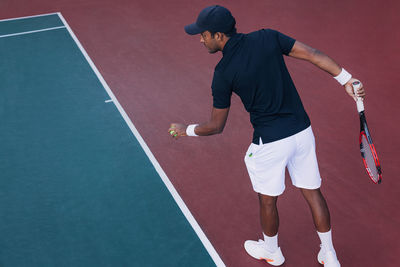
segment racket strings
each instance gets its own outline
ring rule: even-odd
[[[379,172],[377,167],[378,163],[378,161],[374,147],[371,145],[369,143],[366,136],[365,135],[361,135],[361,140],[360,147],[361,153],[363,157],[364,164],[369,175],[374,182],[379,182],[380,178],[380,172]]]

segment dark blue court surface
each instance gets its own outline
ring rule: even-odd
[[[215,266],[214,262],[179,208],[114,103],[106,91],[57,13],[47,16],[0,22],[0,129],[0,266],[14,267],[25,266]],[[12,35],[30,31],[34,32]]]

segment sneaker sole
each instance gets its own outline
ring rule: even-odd
[[[259,258],[259,260],[263,260],[267,262],[269,264],[275,266],[279,266],[283,264],[285,260],[284,260],[280,263],[275,263],[274,260],[270,259],[263,258]]]

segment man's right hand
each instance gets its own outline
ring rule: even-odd
[[[344,87],[346,91],[349,95],[350,96],[356,101],[357,101],[357,97],[363,99],[364,99],[365,95],[366,95],[364,90],[363,85],[358,79],[352,78],[344,85]],[[359,81],[361,84],[360,88],[356,91],[357,95],[354,94],[354,92],[353,88],[352,83],[356,81]]]

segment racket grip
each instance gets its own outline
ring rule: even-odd
[[[358,112],[360,112],[364,111],[364,106],[362,98],[356,96],[357,100],[356,99],[357,108]],[[359,81],[356,81],[352,83],[353,89],[355,95],[357,94],[357,90],[360,88],[361,84]]]

